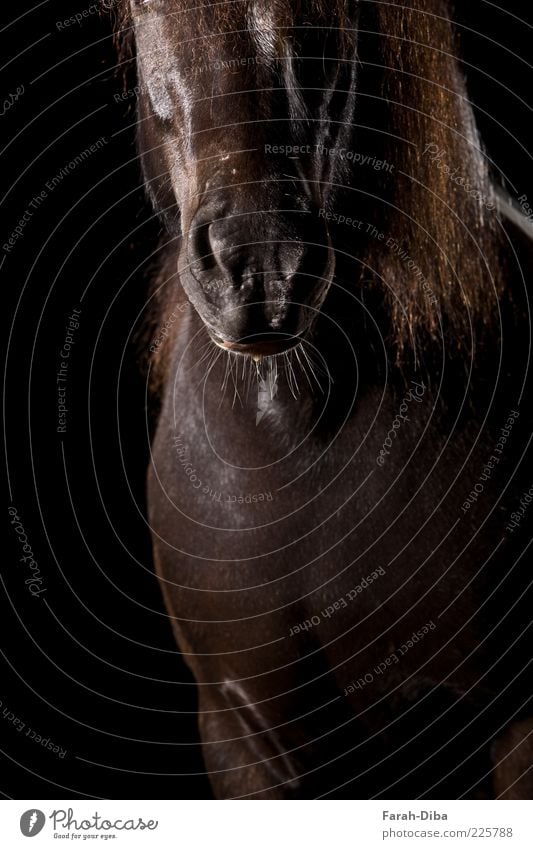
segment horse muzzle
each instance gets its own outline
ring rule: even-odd
[[[323,229],[318,216],[314,217],[315,227],[310,227],[306,216],[306,242],[302,239],[297,228],[296,212],[293,216],[252,214],[248,216],[210,217],[194,221],[181,263],[180,277],[185,290],[217,345],[235,353],[254,356],[272,356],[294,347],[309,331],[317,317],[333,279],[335,259],[328,232]]]

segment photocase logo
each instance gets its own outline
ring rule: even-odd
[[[45,824],[45,816],[43,812],[37,809],[31,809],[22,814],[20,821],[20,828],[23,835],[27,837],[33,837],[40,833]]]

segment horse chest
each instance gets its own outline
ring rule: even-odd
[[[284,440],[279,421],[271,429],[267,421],[258,426],[239,410],[215,415],[208,408],[183,405],[177,417],[173,409],[164,413],[154,448],[155,470],[151,485],[152,519],[159,537],[166,542],[166,568],[186,584],[205,590],[243,592],[252,608],[262,609],[269,592],[290,605],[297,598],[304,612],[339,602],[337,622],[383,604],[398,609],[414,591],[425,593],[439,611],[465,581],[460,566],[466,558],[478,562],[493,541],[486,536],[473,542],[470,522],[465,520],[454,479],[468,452],[468,444],[449,450],[447,465],[439,464],[441,440],[426,427],[432,408],[426,409],[414,390],[410,402],[389,403],[380,420],[372,426],[374,405],[370,399],[333,440],[328,441],[292,431]],[[342,598],[377,569],[387,570],[387,576],[341,612]],[[241,604],[230,593],[217,599],[220,608]],[[193,602],[200,609],[204,600],[200,593]],[[470,485],[463,474],[461,487],[468,489]],[[463,603],[470,593],[462,593]]]

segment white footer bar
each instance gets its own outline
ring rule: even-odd
[[[9,801],[0,803],[0,824],[1,846],[9,849],[20,846],[45,847],[78,844],[98,846],[176,848],[193,849],[306,849],[372,849],[376,847],[455,847],[504,847],[508,849],[533,849],[533,802],[446,801],[426,803],[399,801],[244,801],[240,802],[123,800],[117,801]]]

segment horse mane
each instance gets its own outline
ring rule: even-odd
[[[361,288],[369,287],[382,304],[388,327],[383,329],[398,361],[409,353],[422,353],[437,341],[448,353],[469,351],[495,324],[500,299],[504,293],[503,236],[487,160],[481,146],[460,63],[458,40],[450,15],[450,0],[394,0],[358,3],[354,0],[296,0],[289,8],[303,7],[314,24],[344,29],[358,7],[360,82],[357,95],[355,142],[360,150],[360,139],[375,156],[390,166],[387,173],[371,174],[369,183],[361,168],[355,170],[347,201],[350,206],[372,207],[374,224],[383,237],[369,237],[354,258],[358,262]],[[121,63],[128,64],[133,56],[133,29],[127,0],[121,0],[115,10],[117,43]],[[217,5],[217,25],[224,29],[231,28],[236,8],[235,2]]]
[[[395,241],[391,250],[380,242],[370,238],[364,261],[385,288],[393,338],[398,350],[427,345],[428,338],[442,340],[450,351],[465,349],[492,327],[504,287],[503,236],[486,156],[481,145],[460,64],[457,35],[449,16],[449,3],[444,0],[397,0],[385,3],[371,3],[377,31],[375,64],[381,65],[379,97],[388,117],[379,157],[395,166],[382,193],[381,230]]]

